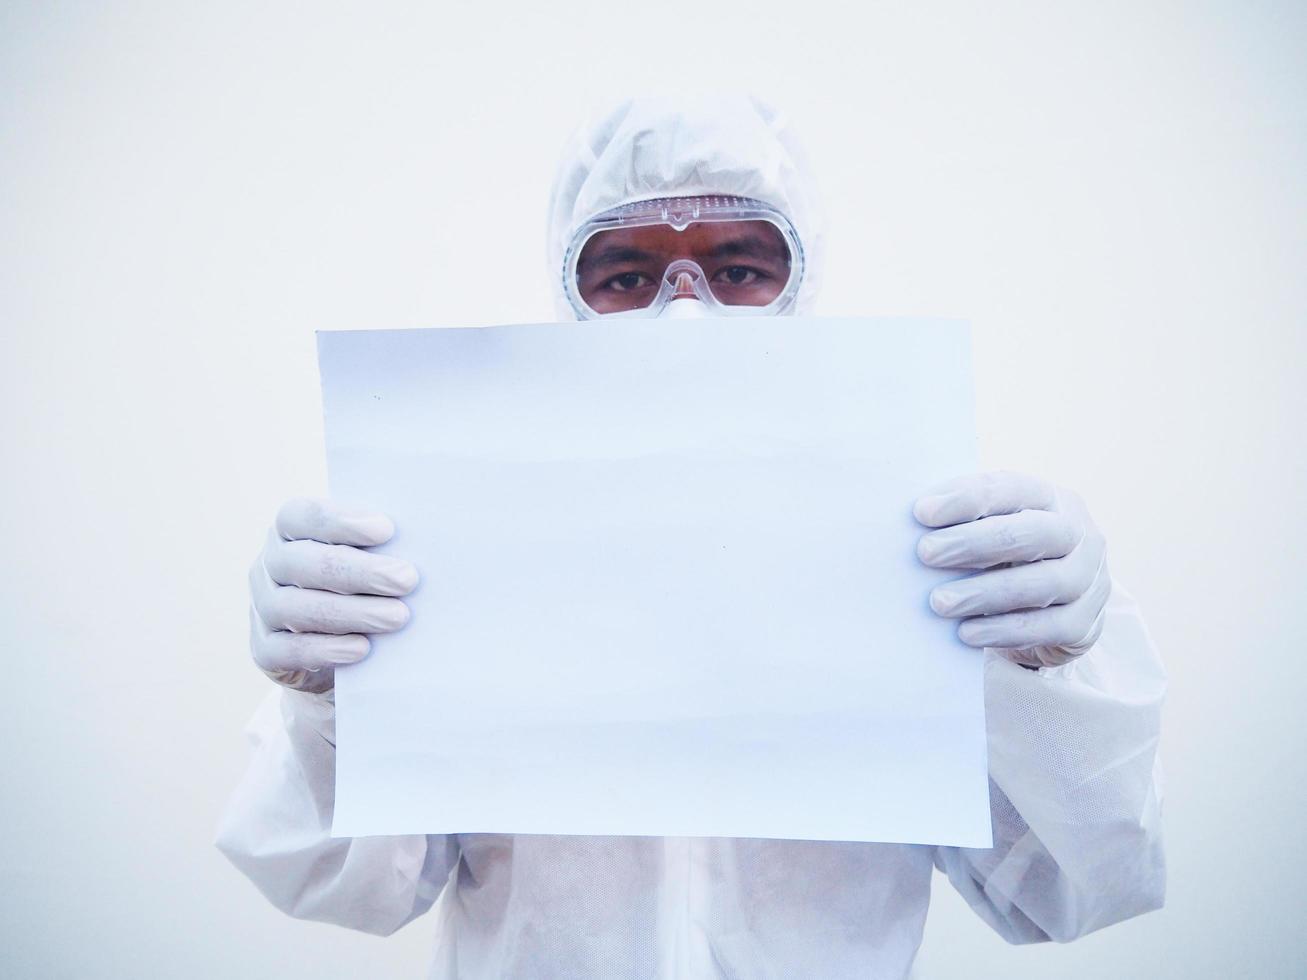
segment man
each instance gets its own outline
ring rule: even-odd
[[[285,505],[251,574],[253,658],[284,689],[256,715],[257,754],[222,823],[219,845],[277,906],[290,913],[386,935],[427,910],[439,896],[435,977],[904,977],[922,938],[933,868],[938,867],[985,920],[1009,942],[1064,941],[1161,905],[1164,879],[1155,760],[1164,677],[1136,608],[1107,575],[1104,542],[1077,496],[1031,477],[1001,473],[961,478],[916,500],[921,561],[959,573],[929,596],[936,613],[959,620],[959,636],[984,656],[994,845],[988,849],[781,840],[455,835],[332,840],[335,666],[365,657],[369,635],[402,628],[418,570],[401,559],[358,550],[387,541],[394,529],[387,517],[302,499]],[[820,265],[818,223],[804,166],[784,120],[753,100],[720,98],[702,106],[645,99],[624,104],[574,139],[554,184],[548,258],[562,316],[791,313],[810,306]]]

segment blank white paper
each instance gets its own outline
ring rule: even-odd
[[[931,586],[950,576],[919,564],[911,503],[935,483],[977,468],[968,330],[954,321],[782,317],[605,322],[318,334],[331,495],[391,515],[399,531],[381,550],[413,560],[422,574],[404,630],[374,639],[370,657],[337,673],[336,836],[471,833],[766,837],[991,846],[981,661],[927,605]]]

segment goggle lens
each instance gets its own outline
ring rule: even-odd
[[[576,290],[584,302],[598,315],[627,312],[649,307],[661,295],[666,298],[665,285],[673,291],[671,298],[696,295],[705,288],[720,305],[736,307],[765,307],[782,295],[794,274],[793,257],[785,236],[773,222],[760,219],[732,221],[695,221],[678,228],[670,224],[653,224],[599,231],[586,240],[576,264]]]

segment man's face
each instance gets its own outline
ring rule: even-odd
[[[587,240],[577,264],[577,284],[584,301],[597,313],[625,312],[650,306],[661,287],[669,265],[680,259],[696,262],[711,293],[722,305],[763,307],[778,297],[790,279],[790,252],[780,231],[767,220],[739,220],[693,222],[681,230],[662,224],[602,231]],[[677,295],[694,296],[683,278],[676,277]]]

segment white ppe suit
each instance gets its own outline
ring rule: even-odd
[[[940,868],[978,914],[1009,942],[1062,941],[1161,906],[1164,888],[1156,757],[1165,678],[1136,606],[1117,586],[1107,606],[1100,638],[1084,655],[1062,666],[1031,670],[986,651],[985,685],[994,845],[991,849],[781,840],[518,836],[472,834],[333,839],[334,710],[330,696],[278,689],[251,722],[255,756],[221,823],[218,846],[277,906],[292,915],[386,935],[435,905],[436,947],[431,976],[441,978],[901,978],[908,974],[922,935],[934,868]],[[755,101],[720,98],[709,104],[645,100],[625,104],[572,142],[555,186],[548,244],[555,282],[570,235],[587,217],[630,200],[673,195],[732,194],[766,201],[791,216],[812,267],[819,265],[819,221],[802,162],[781,118]],[[798,307],[810,306],[816,280],[807,280]],[[561,315],[572,316],[558,286]]]

